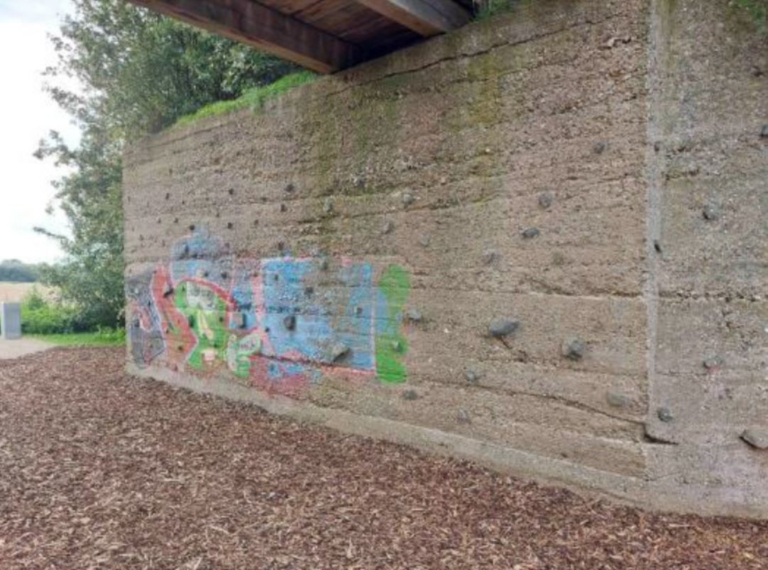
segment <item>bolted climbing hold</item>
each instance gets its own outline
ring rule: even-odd
[[[457,422],[467,424],[471,423],[471,418],[469,412],[465,409],[459,409],[457,416]]]
[[[537,237],[540,233],[539,229],[535,227],[525,229],[522,233],[522,237],[526,239],[531,239]]]
[[[417,322],[421,322],[423,319],[422,314],[417,310],[412,308],[407,311],[405,316],[408,321],[416,323]]]
[[[627,408],[631,407],[633,403],[632,399],[625,395],[620,392],[614,391],[610,391],[606,393],[606,400],[611,407],[622,408]]]
[[[568,339],[563,342],[562,349],[562,356],[571,360],[579,360],[583,358],[585,351],[584,343],[579,338],[574,338],[572,339]]]
[[[593,152],[596,154],[602,154],[607,148],[607,143],[604,141],[598,141],[593,147]]]
[[[538,203],[541,208],[546,209],[550,208],[554,200],[553,194],[549,192],[546,192],[539,195],[538,199]]]
[[[286,204],[282,203],[280,205],[280,210],[281,212],[285,212],[287,211],[287,207]]]
[[[468,369],[464,371],[464,377],[466,381],[472,384],[476,384],[480,380],[480,376],[477,372],[472,369]]]
[[[321,258],[319,266],[322,271],[327,271],[329,268],[329,262],[327,258]]]
[[[428,247],[431,241],[431,239],[429,235],[423,235],[419,240],[419,244],[424,248]]]
[[[764,139],[768,139],[768,123],[767,123],[763,125],[760,135],[760,137]]]
[[[324,213],[329,214],[331,214],[334,210],[333,200],[327,199],[324,203],[323,209]]]
[[[362,306],[356,306],[354,310],[356,316],[362,316],[364,311]]]
[[[405,206],[407,206],[413,203],[414,201],[414,196],[409,193],[404,193],[402,196],[402,201]]]
[[[295,189],[295,187],[293,183],[289,183],[285,186],[284,190],[289,193],[294,191]]]
[[[295,315],[288,315],[290,316],[286,316],[283,320],[283,323],[286,329],[291,331],[296,329],[296,319]]]
[[[657,409],[657,416],[659,420],[665,423],[669,423],[673,421],[674,417],[672,413],[667,407],[662,407]]]
[[[710,203],[705,205],[702,211],[702,214],[705,220],[711,221],[715,221],[720,218],[720,213],[719,208],[715,205]]]
[[[382,228],[381,233],[385,235],[391,233],[394,229],[394,224],[391,220],[387,220],[384,224]]]
[[[403,343],[399,340],[395,340],[391,342],[391,346],[394,352],[400,353],[404,351],[404,347]]]
[[[167,282],[165,286],[164,286],[162,294],[165,299],[174,293],[174,288],[169,284]]]
[[[510,335],[517,331],[520,325],[520,321],[504,318],[497,318],[492,321],[489,326],[488,331],[492,337],[501,338]]]
[[[754,448],[760,450],[768,450],[768,428],[753,427],[745,430],[740,436],[741,439]]]
[[[418,399],[419,397],[418,393],[414,390],[406,390],[402,393],[401,397],[405,400],[412,401]]]

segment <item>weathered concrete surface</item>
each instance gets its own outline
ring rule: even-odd
[[[716,513],[768,514],[768,492],[758,475],[768,457],[739,437],[749,428],[756,434],[768,422],[763,391],[767,316],[758,296],[767,279],[764,225],[768,144],[759,133],[768,116],[765,75],[754,75],[752,66],[767,70],[765,43],[720,0],[701,7],[695,1],[554,1],[525,4],[516,11],[293,91],[258,113],[243,112],[168,131],[131,148],[125,156],[125,197],[131,370],[209,392],[254,401],[272,411],[305,417],[351,431],[375,435],[474,458],[527,475],[592,489],[660,508]],[[742,101],[735,121],[729,121],[729,101]],[[517,323],[515,327],[489,327],[498,318]],[[697,195],[683,184],[701,184]]]
[[[0,360],[5,360],[12,359],[31,354],[44,351],[53,347],[50,344],[40,340],[29,338],[18,338],[20,339],[8,340],[0,339]]]

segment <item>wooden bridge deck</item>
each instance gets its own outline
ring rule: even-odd
[[[423,38],[459,28],[470,20],[472,0],[258,0],[129,0],[134,3],[248,44],[321,73],[330,73],[415,43]]]

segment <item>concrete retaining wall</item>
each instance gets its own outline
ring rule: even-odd
[[[657,508],[768,516],[768,453],[755,447],[768,427],[768,304],[763,299],[767,283],[768,135],[760,137],[768,116],[767,42],[726,1],[554,0],[524,3],[513,12],[292,91],[258,111],[214,117],[149,138],[125,153],[125,190],[129,363],[133,372],[240,399],[344,429],[474,458],[518,473],[598,491]]]

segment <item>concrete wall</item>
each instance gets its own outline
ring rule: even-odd
[[[125,185],[129,368],[134,372],[217,394],[253,401],[270,410],[308,418],[348,431],[382,437],[471,458],[512,471],[660,508],[768,516],[768,454],[739,438],[746,429],[754,445],[768,426],[768,304],[762,300],[767,283],[768,137],[760,138],[768,116],[766,41],[723,0],[702,3],[695,0],[544,0],[522,3],[516,11],[292,91],[258,111],[215,117],[149,138],[126,152]]]

